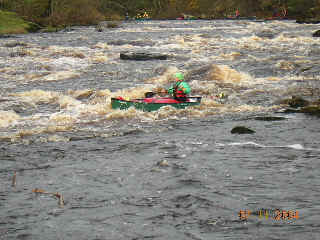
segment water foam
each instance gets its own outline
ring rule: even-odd
[[[300,144],[295,144],[275,146],[268,146],[260,144],[253,142],[235,142],[233,143],[224,144],[222,143],[216,143],[216,146],[220,147],[231,146],[244,146],[249,145],[261,148],[286,148],[298,150],[311,151],[320,151],[320,149],[310,148],[306,148]]]
[[[21,117],[19,115],[12,111],[1,111],[0,109],[0,128],[5,128],[10,126],[14,126],[17,122],[17,121],[21,119]]]

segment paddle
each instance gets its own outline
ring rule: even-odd
[[[164,89],[160,90],[159,90],[155,92],[146,92],[145,94],[145,98],[151,98],[158,94],[163,94],[168,92]]]
[[[157,94],[164,94],[168,93],[168,90],[163,88],[159,88],[154,92],[146,92],[145,94],[145,98],[151,98],[155,96]],[[176,94],[178,88],[181,83],[181,81],[180,81],[176,83],[174,87],[173,95],[175,95],[175,92]]]

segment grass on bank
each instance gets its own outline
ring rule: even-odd
[[[33,32],[37,31],[39,27],[35,24],[24,20],[18,16],[13,12],[8,12],[0,10],[0,34],[19,34]]]

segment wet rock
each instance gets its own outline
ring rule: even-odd
[[[316,30],[318,31],[314,32],[312,36],[315,37],[320,37],[320,30]]]
[[[12,108],[11,108],[15,113],[20,114],[24,113],[26,110],[23,106],[21,106],[15,105],[17,106],[12,106]]]
[[[310,105],[320,105],[320,99],[317,100],[312,102],[311,103]]]
[[[302,113],[313,116],[317,116],[320,117],[320,104],[312,104],[298,109],[294,108],[288,108],[283,111],[285,113]]]
[[[33,235],[32,234],[25,233],[17,235],[16,239],[21,240],[25,240],[34,238],[32,237]]]
[[[320,117],[320,104],[318,105],[310,105],[302,108],[301,111],[303,113],[310,115],[312,115]]]
[[[67,26],[61,30],[59,31],[62,32],[72,32],[76,30],[71,27],[71,26]]]
[[[12,52],[8,55],[13,58],[14,57],[20,57],[31,56],[32,54],[32,52],[27,50],[28,49],[22,48],[18,49],[16,52]]]
[[[111,21],[112,22],[107,22],[105,26],[108,28],[116,28],[120,27],[120,23],[119,22],[115,22]]]
[[[285,109],[279,112],[284,113],[288,113],[286,114],[295,113],[300,113],[301,110],[299,109],[292,108],[289,108]]]
[[[123,52],[121,53],[120,54],[120,59],[125,60],[146,61],[149,60],[165,60],[167,59],[167,55],[158,53],[152,53],[134,52]]]
[[[70,137],[69,141],[79,141],[91,139],[95,138],[97,136],[92,135],[90,136],[76,136]]]
[[[185,55],[171,54],[167,57],[173,60],[186,62],[191,59],[189,58],[191,57],[189,57]]]
[[[290,99],[286,99],[281,101],[280,104],[286,104],[290,106],[291,108],[295,108],[304,107],[308,105],[309,105],[309,101],[306,100],[301,97],[297,96],[292,96],[292,98]]]
[[[286,118],[284,117],[268,116],[258,116],[260,117],[255,117],[255,120],[262,121],[277,121],[286,120]]]
[[[208,64],[195,69],[190,70],[185,77],[188,81],[197,80],[202,79],[207,81],[211,79],[209,79],[210,72],[211,72],[213,67],[212,64]]]
[[[123,46],[121,45],[129,44],[133,45],[132,43],[136,41],[121,40],[120,38],[120,40],[116,40],[108,42],[108,45]]]
[[[9,38],[11,38],[15,36],[4,34],[0,34],[0,39]]]
[[[110,21],[106,22],[100,22],[96,27],[96,31],[101,32],[102,32],[106,29],[108,29],[119,28],[121,25],[121,23],[116,21]]]
[[[198,17],[191,15],[185,14],[181,14],[183,15],[183,19],[186,20],[194,20],[198,19]]]
[[[131,130],[124,131],[122,134],[122,136],[133,135],[137,135],[145,132],[141,129],[129,129]]]
[[[26,47],[27,45],[27,43],[16,41],[12,42],[11,42],[4,44],[5,47],[12,48],[19,46],[22,47]]]
[[[97,29],[96,30],[99,32],[103,32],[103,28],[100,26],[95,28]]]
[[[232,134],[251,134],[255,133],[255,131],[248,128],[244,126],[236,126],[238,127],[234,127],[231,131]]]
[[[319,24],[320,22],[320,20],[319,19],[309,18],[300,18],[296,20],[296,23],[303,24]]]
[[[289,104],[287,105],[291,106],[283,111],[285,113],[304,113],[309,115],[320,116],[320,99],[317,100],[312,102],[305,100],[299,97],[292,97],[292,99],[287,99],[282,101],[282,103]]]
[[[3,102],[13,101],[13,99],[7,98],[0,98],[0,103]]]
[[[305,23],[304,22],[304,19],[300,18],[296,20],[296,23],[301,24]]]
[[[162,160],[156,163],[158,164],[155,165],[162,167],[168,167],[169,165],[168,161],[166,160]]]
[[[306,72],[312,69],[314,66],[310,66],[312,65],[308,66],[305,66],[300,68],[299,72],[301,73]],[[320,51],[316,53],[314,51],[310,51],[309,54],[309,55],[313,54],[317,54],[316,55],[320,53]]]
[[[155,44],[155,43],[149,40],[120,40],[122,39],[108,42],[108,45],[111,45],[120,46],[128,44],[129,45],[142,47],[145,46],[154,46]]]

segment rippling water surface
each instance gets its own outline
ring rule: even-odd
[[[0,181],[0,239],[259,239],[317,239],[320,234],[319,217],[320,213],[319,148],[320,119],[300,114],[283,114],[280,100],[296,95],[312,100],[319,99],[320,41],[311,34],[318,29],[316,25],[299,25],[290,21],[147,21],[123,23],[120,28],[99,32],[93,27],[76,27],[67,32],[28,34],[0,40]],[[131,109],[127,111],[113,110],[110,106],[110,97],[121,96],[128,98],[143,97],[145,93],[156,87],[169,86],[173,75],[178,70],[184,72],[193,94],[203,96],[202,105],[182,110],[166,107],[151,113]],[[140,61],[120,60],[120,53],[124,51],[168,54],[168,60]],[[276,214],[261,217],[261,210],[292,212],[296,215],[278,219]],[[230,132],[234,126],[246,126],[254,130],[256,134],[236,135]],[[63,196],[64,204],[59,203],[58,194],[34,193],[34,189],[41,189],[49,193],[58,193]],[[282,117],[277,121],[260,121],[259,116]],[[245,220],[239,213],[251,213]],[[223,92],[224,98],[216,97]]]

